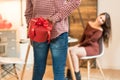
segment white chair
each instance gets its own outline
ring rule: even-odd
[[[99,63],[99,62],[98,58],[103,56],[104,52],[104,45],[102,39],[99,40],[100,48],[100,54],[95,56],[90,56],[82,57],[79,59],[86,60],[87,60],[87,64],[88,76],[88,80],[90,80],[90,68],[91,64],[90,66],[90,60],[95,58],[96,60],[96,65],[98,65],[98,67],[100,71],[100,72],[102,75],[104,80],[105,80],[105,77],[102,69]],[[76,79],[74,72],[73,66],[70,54],[68,54],[68,59],[69,65],[71,72],[73,80],[77,80]]]
[[[12,57],[0,57],[0,80],[3,79],[1,78],[8,74],[10,74],[14,76],[14,78],[15,76],[17,80],[23,80],[24,73],[26,68],[27,61],[30,49],[30,42],[28,45],[27,51],[25,56],[25,60],[20,59],[22,58]],[[16,69],[16,64],[23,64],[22,73],[21,71],[21,76],[18,76]],[[2,75],[2,69],[5,73],[6,74],[3,73]],[[6,65],[11,65],[11,67],[10,67]],[[4,66],[5,65],[7,66]],[[7,68],[6,69],[6,67],[7,67]],[[20,77],[20,78],[19,79],[19,77]],[[8,80],[8,79],[7,78],[7,80]]]

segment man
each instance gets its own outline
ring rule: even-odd
[[[42,80],[45,71],[46,65],[46,61],[48,53],[49,48],[50,49],[52,56],[53,66],[54,80],[64,80],[64,71],[66,63],[67,50],[68,46],[68,17],[72,11],[76,9],[80,4],[80,0],[68,0],[70,1],[62,0],[27,0],[25,15],[27,24],[29,24],[29,22],[31,19],[32,18],[42,17],[46,19],[52,23],[53,24],[53,28],[51,32],[51,40],[49,44],[48,45],[47,41],[45,42],[38,42],[32,41],[33,48],[34,52],[34,63],[33,76],[32,80]]]

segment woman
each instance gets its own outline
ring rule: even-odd
[[[110,16],[109,14],[105,12],[106,13],[101,13],[96,19],[95,21],[89,21],[86,28],[84,32],[81,40],[80,43],[75,46],[69,48],[68,50],[68,54],[70,54],[72,59],[75,73],[76,77],[76,80],[81,80],[80,72],[79,67],[79,59],[80,57],[89,56],[98,55],[99,53],[99,45],[98,40],[102,37],[104,42],[107,47],[108,47],[110,36],[111,38],[111,21]],[[68,80],[71,80],[71,74],[69,69],[68,68],[67,75]]]

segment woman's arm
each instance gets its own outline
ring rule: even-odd
[[[93,34],[89,39],[85,40],[81,43],[81,45],[86,44],[90,44],[95,41],[99,41],[97,40],[102,36],[102,32],[98,31],[94,32]]]

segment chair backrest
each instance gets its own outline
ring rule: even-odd
[[[102,36],[99,40],[99,52],[100,50],[99,55],[91,56],[87,56],[79,58],[81,59],[90,59],[99,57],[103,55],[104,53],[104,46],[103,39]]]
[[[99,40],[99,49],[100,53],[99,51],[100,54],[103,50],[103,39],[101,37]]]
[[[103,55],[104,53],[104,44],[102,36],[99,40],[99,52],[100,50],[99,55]]]

